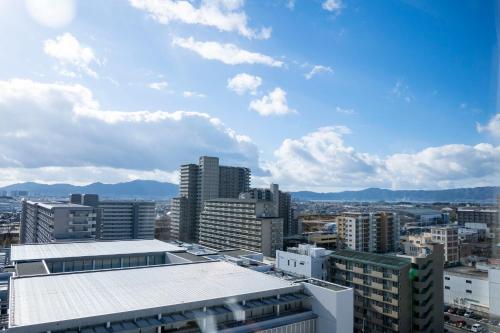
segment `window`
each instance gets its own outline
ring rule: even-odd
[[[450,287],[449,286],[445,286],[446,291],[447,290],[450,290]]]
[[[445,280],[450,280],[450,277],[446,276],[445,275]]]
[[[473,282],[470,280],[466,280],[467,285],[468,284],[471,284]]]
[[[470,290],[466,290],[466,293],[471,294],[473,292]]]

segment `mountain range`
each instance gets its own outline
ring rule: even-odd
[[[372,188],[356,191],[330,192],[324,193],[320,192],[304,191],[292,192],[293,198],[299,200],[334,201],[380,201],[397,202],[401,201],[414,202],[493,202],[500,193],[500,187],[476,187],[472,188],[448,189],[442,190],[395,190]],[[166,182],[161,182],[150,180],[135,180],[133,181],[114,184],[94,183],[82,186],[67,184],[42,184],[34,182],[27,182],[1,187],[0,191],[9,191],[23,190],[27,191],[33,196],[65,197],[72,193],[96,193],[103,197],[128,198],[168,199],[178,195],[178,185]]]

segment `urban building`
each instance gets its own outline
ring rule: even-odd
[[[290,247],[285,251],[278,250],[276,253],[276,268],[285,272],[304,277],[311,277],[323,280],[327,280],[327,270],[326,272],[325,262],[331,252],[323,248],[308,244],[301,244],[297,247]]]
[[[219,158],[213,157],[201,156],[198,164],[190,164],[182,165],[180,169],[180,190],[179,197],[172,199],[172,222],[171,233],[173,238],[176,239],[189,242],[198,241],[200,217],[203,209],[203,204],[205,200],[220,198],[238,198],[240,193],[249,191],[250,185],[250,171],[248,168],[225,166],[219,166]]]
[[[169,241],[171,238],[171,220],[170,215],[162,215],[164,216],[157,217],[155,223],[155,239],[161,240],[164,241]]]
[[[400,234],[399,219],[397,214],[384,212],[368,213],[346,212],[336,218],[339,240],[343,246],[356,251],[382,253],[393,252],[398,250],[399,246],[399,238]]]
[[[281,191],[278,184],[271,184],[269,189],[261,188],[253,188],[246,192],[240,193],[239,198],[246,199],[254,199],[272,201],[277,207],[276,216],[283,219],[283,235],[286,236],[297,235],[298,229],[297,220],[293,218],[291,204],[291,194]]]
[[[154,239],[155,219],[155,203],[151,201],[125,200],[100,200],[98,194],[71,194],[70,198],[70,202],[74,204],[79,204],[94,208],[97,213],[96,238],[104,240],[149,239]]]
[[[430,225],[448,223],[449,221],[449,213],[427,208],[415,207],[405,207],[397,210],[400,215],[404,217],[408,221],[412,221],[421,226],[426,226]]]
[[[499,218],[498,209],[494,209],[492,208],[488,209],[477,207],[459,207],[456,213],[457,217],[457,221],[459,225],[464,226],[468,223],[473,224],[483,224],[489,227],[497,225],[499,222]]]
[[[275,256],[276,250],[281,250],[283,247],[283,218],[278,217],[278,207],[274,201],[270,200],[248,199],[238,199],[220,198],[220,199],[205,200],[204,209],[201,215],[199,242],[202,245],[215,248],[238,248],[247,249],[258,252],[262,252],[266,256]]]
[[[460,261],[459,250],[458,227],[454,226],[433,226],[431,229],[431,241],[434,242],[440,243],[444,245],[444,257],[446,263],[457,263]]]
[[[15,264],[19,271],[23,259],[47,260],[51,255],[63,262],[73,261],[88,251],[94,260],[104,260],[111,254],[123,258],[134,255],[147,257],[165,254],[177,257],[183,253],[194,257],[194,261],[174,262],[138,267],[98,267],[92,270],[67,273],[38,272],[34,274],[16,274],[9,280],[8,331],[15,333],[54,332],[73,332],[77,333],[98,332],[200,332],[323,333],[353,332],[353,289],[311,278],[287,280],[269,272],[264,273],[225,261],[208,259],[199,262],[197,255],[159,241],[140,240],[135,241],[94,242],[62,244],[27,245],[18,247],[14,252]],[[243,251],[234,250],[224,252],[229,255],[247,254]],[[100,243],[116,245],[102,247]]]
[[[417,256],[399,255],[388,255],[369,253],[350,250],[338,250],[329,255],[327,262],[328,280],[334,283],[354,288],[354,332],[443,332],[443,250],[441,244],[429,244]]]
[[[22,208],[20,232],[20,243],[45,243],[71,239],[75,240],[82,239],[96,239],[96,233],[97,213],[93,207],[76,204],[53,202],[39,202],[23,200],[22,204]]]

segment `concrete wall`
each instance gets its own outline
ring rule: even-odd
[[[307,292],[314,296],[311,300],[311,307],[313,312],[319,316],[316,322],[316,333],[336,333],[353,332],[353,320],[354,316],[353,299],[353,290],[351,289],[333,290],[308,283],[303,283]]]
[[[300,275],[300,276],[311,277],[319,279],[325,279],[322,266],[324,261],[322,257],[314,258],[310,256],[294,253],[282,251],[277,251],[276,258],[276,267],[284,271]]]
[[[495,317],[500,317],[500,269],[493,269],[493,268],[488,271],[489,294],[490,314]]]
[[[458,306],[467,308],[471,307],[471,308],[479,306],[485,308],[489,307],[489,284],[487,279],[482,279],[473,277],[456,275],[450,274],[445,271],[444,274],[444,301],[446,304]],[[467,284],[466,280],[472,282]],[[467,289],[472,292],[468,294]],[[499,290],[500,292],[500,285]]]

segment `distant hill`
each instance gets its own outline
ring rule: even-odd
[[[476,187],[474,188],[467,188],[436,190],[392,190],[376,188],[370,188],[358,191],[349,191],[322,193],[307,191],[291,192],[294,199],[301,200],[332,201],[368,201],[366,202],[379,201],[398,202],[402,201],[411,202],[491,202],[495,201],[496,196],[500,195],[500,187]]]
[[[365,190],[321,193],[309,191],[292,192],[292,198],[299,200],[326,201],[364,201],[371,202],[376,201],[399,202],[493,202],[500,193],[500,187],[478,187],[474,188],[447,189],[443,190],[392,190],[376,188],[369,188]],[[178,195],[178,185],[170,183],[147,180],[134,180],[134,181],[112,184],[94,183],[83,186],[79,186],[68,184],[54,184],[50,185],[30,182],[15,184],[0,188],[0,191],[24,190],[29,191],[30,196],[52,196],[65,197],[72,193],[96,193],[103,197],[128,198],[168,199]]]
[[[24,190],[28,191],[30,196],[56,196],[54,197],[68,196],[72,193],[93,193],[98,194],[103,197],[130,198],[168,199],[178,195],[178,185],[170,183],[147,180],[134,180],[134,181],[112,184],[106,184],[98,182],[83,186],[79,186],[68,184],[43,184],[30,182],[15,184],[0,188],[0,191],[4,190],[9,192],[15,190]]]

